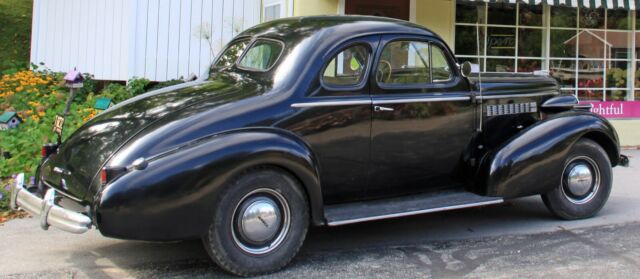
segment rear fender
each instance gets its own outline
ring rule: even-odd
[[[618,165],[619,155],[619,145],[617,135],[614,129],[607,120],[590,112],[576,111],[570,111],[556,114],[525,129],[489,153],[485,157],[480,173],[485,175],[480,181],[486,181],[485,195],[511,198],[545,193],[555,188],[560,181],[566,157],[574,143],[582,138],[588,138],[600,144],[607,153],[613,166]]]
[[[263,166],[277,167],[289,172],[299,180],[307,194],[313,223],[322,224],[322,196],[316,160],[308,146],[294,135],[286,131],[268,128],[260,129],[244,129],[218,135],[150,160],[148,166],[142,170],[133,170],[119,178],[100,191],[96,199],[97,225],[102,233],[107,236],[131,239],[158,240],[173,240],[197,237],[205,233],[211,221],[213,205],[221,189],[235,176],[252,167]]]

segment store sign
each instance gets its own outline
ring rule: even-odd
[[[490,34],[488,37],[488,47],[491,49],[514,49],[516,45],[516,42],[515,35],[507,34]]]
[[[593,105],[591,112],[598,114],[606,118],[640,118],[640,101],[610,101],[606,102],[583,102],[585,103],[589,103]]]

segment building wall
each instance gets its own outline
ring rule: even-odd
[[[609,120],[615,128],[618,134],[621,146],[625,146],[627,147],[632,146],[636,147],[640,146],[640,120],[632,119],[627,120]]]
[[[418,0],[416,3],[416,23],[428,28],[443,38],[443,39],[453,50],[455,17],[455,0]]]
[[[322,15],[337,14],[339,0],[294,0],[293,15],[296,16]]]
[[[31,62],[37,64],[41,62],[48,68],[55,71],[67,72],[75,67],[80,71],[93,74],[95,79],[104,80],[127,80],[135,76],[157,81],[187,77],[191,74],[200,75],[209,65],[221,47],[241,31],[259,23],[261,19],[261,0],[166,0],[162,1],[152,0],[34,0],[31,47]]]

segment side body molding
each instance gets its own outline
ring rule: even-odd
[[[588,138],[600,144],[609,156],[612,166],[618,165],[619,156],[619,144],[617,134],[609,122],[603,118],[589,112],[575,110],[556,114],[525,129],[486,155],[479,173],[486,182],[486,195],[510,198],[546,193],[559,185],[566,157],[574,143],[581,138]]]
[[[271,128],[235,130],[200,140],[149,160],[149,167],[143,170],[133,170],[118,178],[99,192],[93,207],[96,215],[96,224],[104,236],[130,239],[169,240],[196,238],[204,234],[211,222],[211,212],[222,188],[237,175],[252,167],[263,166],[274,166],[289,172],[299,179],[307,194],[310,207],[312,222],[319,225],[323,223],[322,197],[316,159],[307,145],[293,134],[289,132]]]

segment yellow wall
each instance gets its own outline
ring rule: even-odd
[[[430,29],[442,37],[446,43],[453,47],[453,27],[455,22],[454,11],[454,0],[415,0],[416,9],[415,12],[416,23],[424,26]],[[337,14],[338,10],[338,0],[294,0],[294,7],[293,12],[294,16],[320,15]]]
[[[621,146],[640,146],[640,120],[634,120],[609,120],[615,128],[618,134]]]
[[[293,16],[297,16],[320,15],[337,14],[338,4],[338,0],[294,0]]]
[[[428,28],[443,38],[448,45],[453,49],[453,28],[455,21],[453,0],[416,0],[416,9],[415,13],[416,19],[416,23]]]

